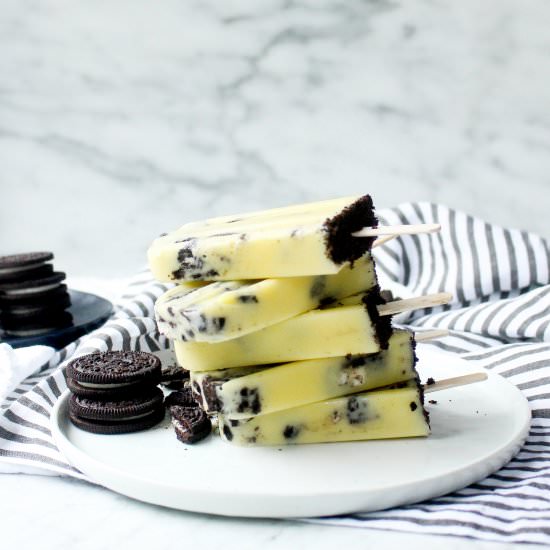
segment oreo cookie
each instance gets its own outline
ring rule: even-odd
[[[66,372],[68,388],[76,395],[100,400],[104,400],[127,395],[134,395],[144,393],[149,388],[158,384],[161,378],[161,363],[158,357],[150,353],[137,351],[109,351],[82,356],[72,360],[67,366]]]
[[[29,297],[50,290],[54,289],[59,287],[61,282],[66,278],[66,274],[63,272],[53,272],[50,274],[42,277],[21,279],[14,282],[5,283],[0,281],[0,295],[4,297],[13,298]]]
[[[17,313],[2,311],[0,314],[0,323],[3,331],[7,334],[21,337],[34,336],[47,333],[55,329],[59,329],[71,326],[73,319],[71,314],[67,311],[54,309],[46,309],[44,310],[37,310],[29,312]]]
[[[9,282],[45,276],[52,272],[52,265],[44,263],[51,261],[54,257],[53,253],[49,252],[30,252],[32,253],[17,254],[0,257],[0,283],[5,282]]]
[[[202,409],[198,407],[194,408],[176,405],[170,407],[171,421],[175,431],[178,440],[184,443],[190,444],[195,443],[204,439],[211,434],[212,426],[210,419]]]
[[[51,315],[64,310],[71,306],[70,296],[66,291],[52,298],[51,295],[45,299],[39,300],[23,300],[15,301],[3,306],[0,312],[0,318],[23,318],[31,316]]]
[[[73,394],[69,401],[69,418],[73,424],[82,429],[93,433],[104,434],[118,434],[135,432],[147,429],[159,423],[164,417],[163,394],[161,390],[155,387],[140,395],[125,399],[108,401],[85,398]]]
[[[0,291],[0,309],[9,310],[21,308],[25,306],[34,306],[38,305],[46,307],[56,305],[70,297],[65,284],[60,284],[55,288],[43,291],[34,292],[29,294],[2,294]]]
[[[26,269],[24,272],[0,273],[0,284],[6,284],[15,283],[23,280],[36,279],[47,277],[53,273],[53,266],[50,264],[43,264]]]

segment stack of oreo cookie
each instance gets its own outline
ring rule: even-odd
[[[134,432],[148,429],[159,423],[165,416],[163,391],[157,386],[161,380],[161,364],[159,358],[150,353],[135,351],[111,351],[100,353],[94,353],[76,358],[69,363],[66,370],[67,384],[72,393],[69,403],[69,418],[74,425],[89,432],[101,434],[117,434]]]
[[[72,325],[72,316],[67,310],[71,304],[70,297],[66,285],[61,282],[66,278],[65,273],[54,271],[51,261],[54,257],[51,252],[35,252],[31,253],[4,256],[0,257],[0,330],[11,336],[34,336],[47,333],[52,330],[66,327]]]

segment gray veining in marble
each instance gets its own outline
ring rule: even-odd
[[[429,200],[445,203],[498,223],[524,228],[550,236],[548,217],[550,210],[550,4],[542,0],[524,3],[507,0],[449,2],[329,1],[189,1],[3,0],[0,13],[0,253],[46,248],[56,251],[57,265],[74,275],[128,275],[145,262],[145,250],[153,237],[182,223],[205,216],[370,191],[380,207],[410,200]]]

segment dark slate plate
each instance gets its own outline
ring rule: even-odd
[[[42,335],[20,337],[9,335],[0,330],[0,343],[6,343],[15,348],[37,345],[45,345],[60,349],[82,336],[102,325],[109,317],[114,309],[111,302],[96,295],[69,289],[72,305],[67,309],[73,315],[73,326],[53,330]]]

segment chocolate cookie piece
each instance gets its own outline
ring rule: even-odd
[[[161,379],[161,384],[167,388],[172,389],[183,389],[188,381],[189,381],[190,375],[189,371],[177,365],[174,365],[162,370]]]
[[[203,410],[198,407],[194,408],[175,405],[170,408],[171,421],[175,431],[177,439],[182,442],[190,444],[195,443],[207,437],[211,432],[212,428],[211,421]]]
[[[393,330],[391,322],[392,318],[392,315],[381,316],[378,311],[378,305],[384,304],[385,302],[381,296],[379,286],[377,285],[367,292],[362,299],[364,305],[375,328],[377,338],[380,344],[380,348],[383,350],[388,348],[388,342]]]
[[[335,216],[326,220],[324,226],[327,242],[328,255],[334,263],[340,264],[346,261],[354,261],[358,259],[370,250],[375,237],[370,237],[352,238],[350,234],[365,227],[376,227],[378,224],[378,220],[375,215],[372,199],[369,195],[364,195],[348,206]]]
[[[400,299],[395,297],[394,296],[392,291],[388,289],[385,289],[380,291],[380,296],[382,300],[386,303],[392,302],[392,301]]]
[[[122,400],[100,401],[84,398],[72,394],[69,404],[69,418],[74,425],[89,432],[103,434],[115,434],[128,433],[147,429],[157,424],[164,418],[163,395],[159,388],[154,388],[146,394],[140,396]]]
[[[189,386],[181,390],[175,391],[171,393],[166,397],[165,402],[165,406],[168,408],[174,406],[178,406],[189,407],[194,408],[199,406],[195,398],[192,390],[190,386]]]
[[[142,393],[152,386],[156,386],[160,382],[161,374],[161,363],[158,357],[150,353],[135,351],[111,351],[91,354],[76,358],[67,365],[67,385],[72,392],[83,397],[87,397],[104,400],[111,397]]]

